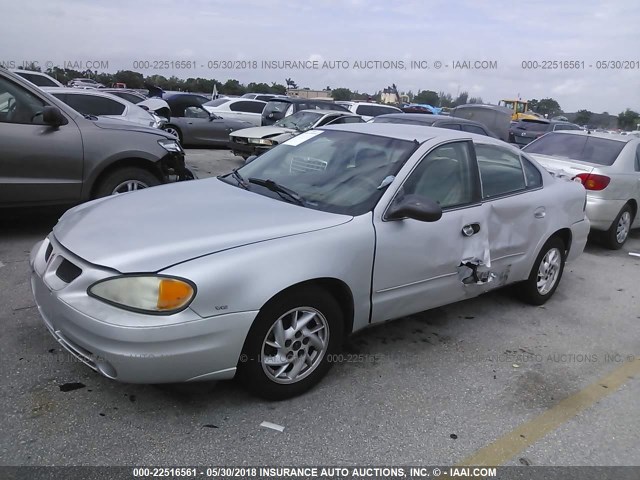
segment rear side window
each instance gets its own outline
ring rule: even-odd
[[[239,101],[231,104],[229,107],[231,111],[236,111],[250,113],[262,113],[265,104],[257,102],[243,101]]]
[[[488,136],[488,133],[483,129],[482,128],[475,125],[469,125],[463,124],[462,126],[462,130],[471,133],[483,135]]]
[[[217,107],[224,104],[229,102],[232,99],[226,98],[218,98],[220,99],[215,99],[207,102],[203,104],[204,106]]]
[[[537,188],[542,186],[542,176],[540,172],[536,166],[530,161],[525,157],[521,155],[521,159],[524,170],[526,180],[527,188]]]
[[[126,92],[110,92],[111,94],[119,97],[132,103],[137,104],[144,100],[144,99],[139,97],[139,96]]]
[[[344,116],[333,120],[328,123],[332,125],[341,124],[360,123],[364,123],[364,121],[361,117],[357,116]]]
[[[104,115],[122,115],[125,109],[124,105],[108,98],[90,95],[76,94],[66,94],[66,103],[74,109],[82,114],[99,116]]]
[[[301,109],[311,109],[330,110],[345,111],[349,110],[341,105],[327,102],[309,102],[305,108],[298,108]]]
[[[59,85],[49,78],[45,76],[20,72],[19,75],[37,86],[52,87],[58,87]]]
[[[601,165],[609,166],[613,164],[624,147],[625,142],[587,135],[566,134],[558,133],[550,133],[522,148],[524,152],[552,156]]]
[[[461,130],[461,128],[459,124],[449,123],[445,123],[441,124],[435,125],[440,128],[445,128],[453,130]]]
[[[374,117],[385,114],[398,113],[398,109],[377,105],[358,105],[355,111],[356,114],[361,115]]]
[[[491,145],[476,145],[476,154],[478,162],[483,191],[483,199],[490,199],[512,193],[524,190],[526,187],[525,178],[519,155],[505,149]]]

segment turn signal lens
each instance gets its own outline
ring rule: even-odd
[[[595,191],[603,190],[605,188],[609,185],[611,178],[603,175],[582,173],[577,175],[573,180],[579,180],[583,185],[585,189]]]
[[[191,299],[194,292],[192,287],[187,283],[180,280],[164,278],[160,281],[159,288],[157,305],[157,309],[161,311],[172,310],[178,309]]]

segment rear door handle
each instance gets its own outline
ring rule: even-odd
[[[467,237],[471,237],[472,236],[480,231],[480,225],[477,223],[471,223],[473,224],[468,224],[463,227],[462,230],[462,234]]]
[[[534,212],[534,217],[540,219],[545,218],[546,215],[546,211],[544,207],[538,207]]]

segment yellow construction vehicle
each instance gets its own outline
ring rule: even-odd
[[[513,111],[512,117],[512,121],[516,121],[524,119],[539,119],[540,116],[528,110],[528,102],[520,100],[508,100],[500,100],[498,105],[505,107]]]

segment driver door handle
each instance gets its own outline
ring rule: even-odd
[[[471,237],[472,236],[480,231],[480,225],[477,223],[466,224],[462,229],[462,234],[467,237]]]
[[[540,219],[545,218],[546,214],[546,211],[544,207],[538,207],[534,212],[534,217]]]

